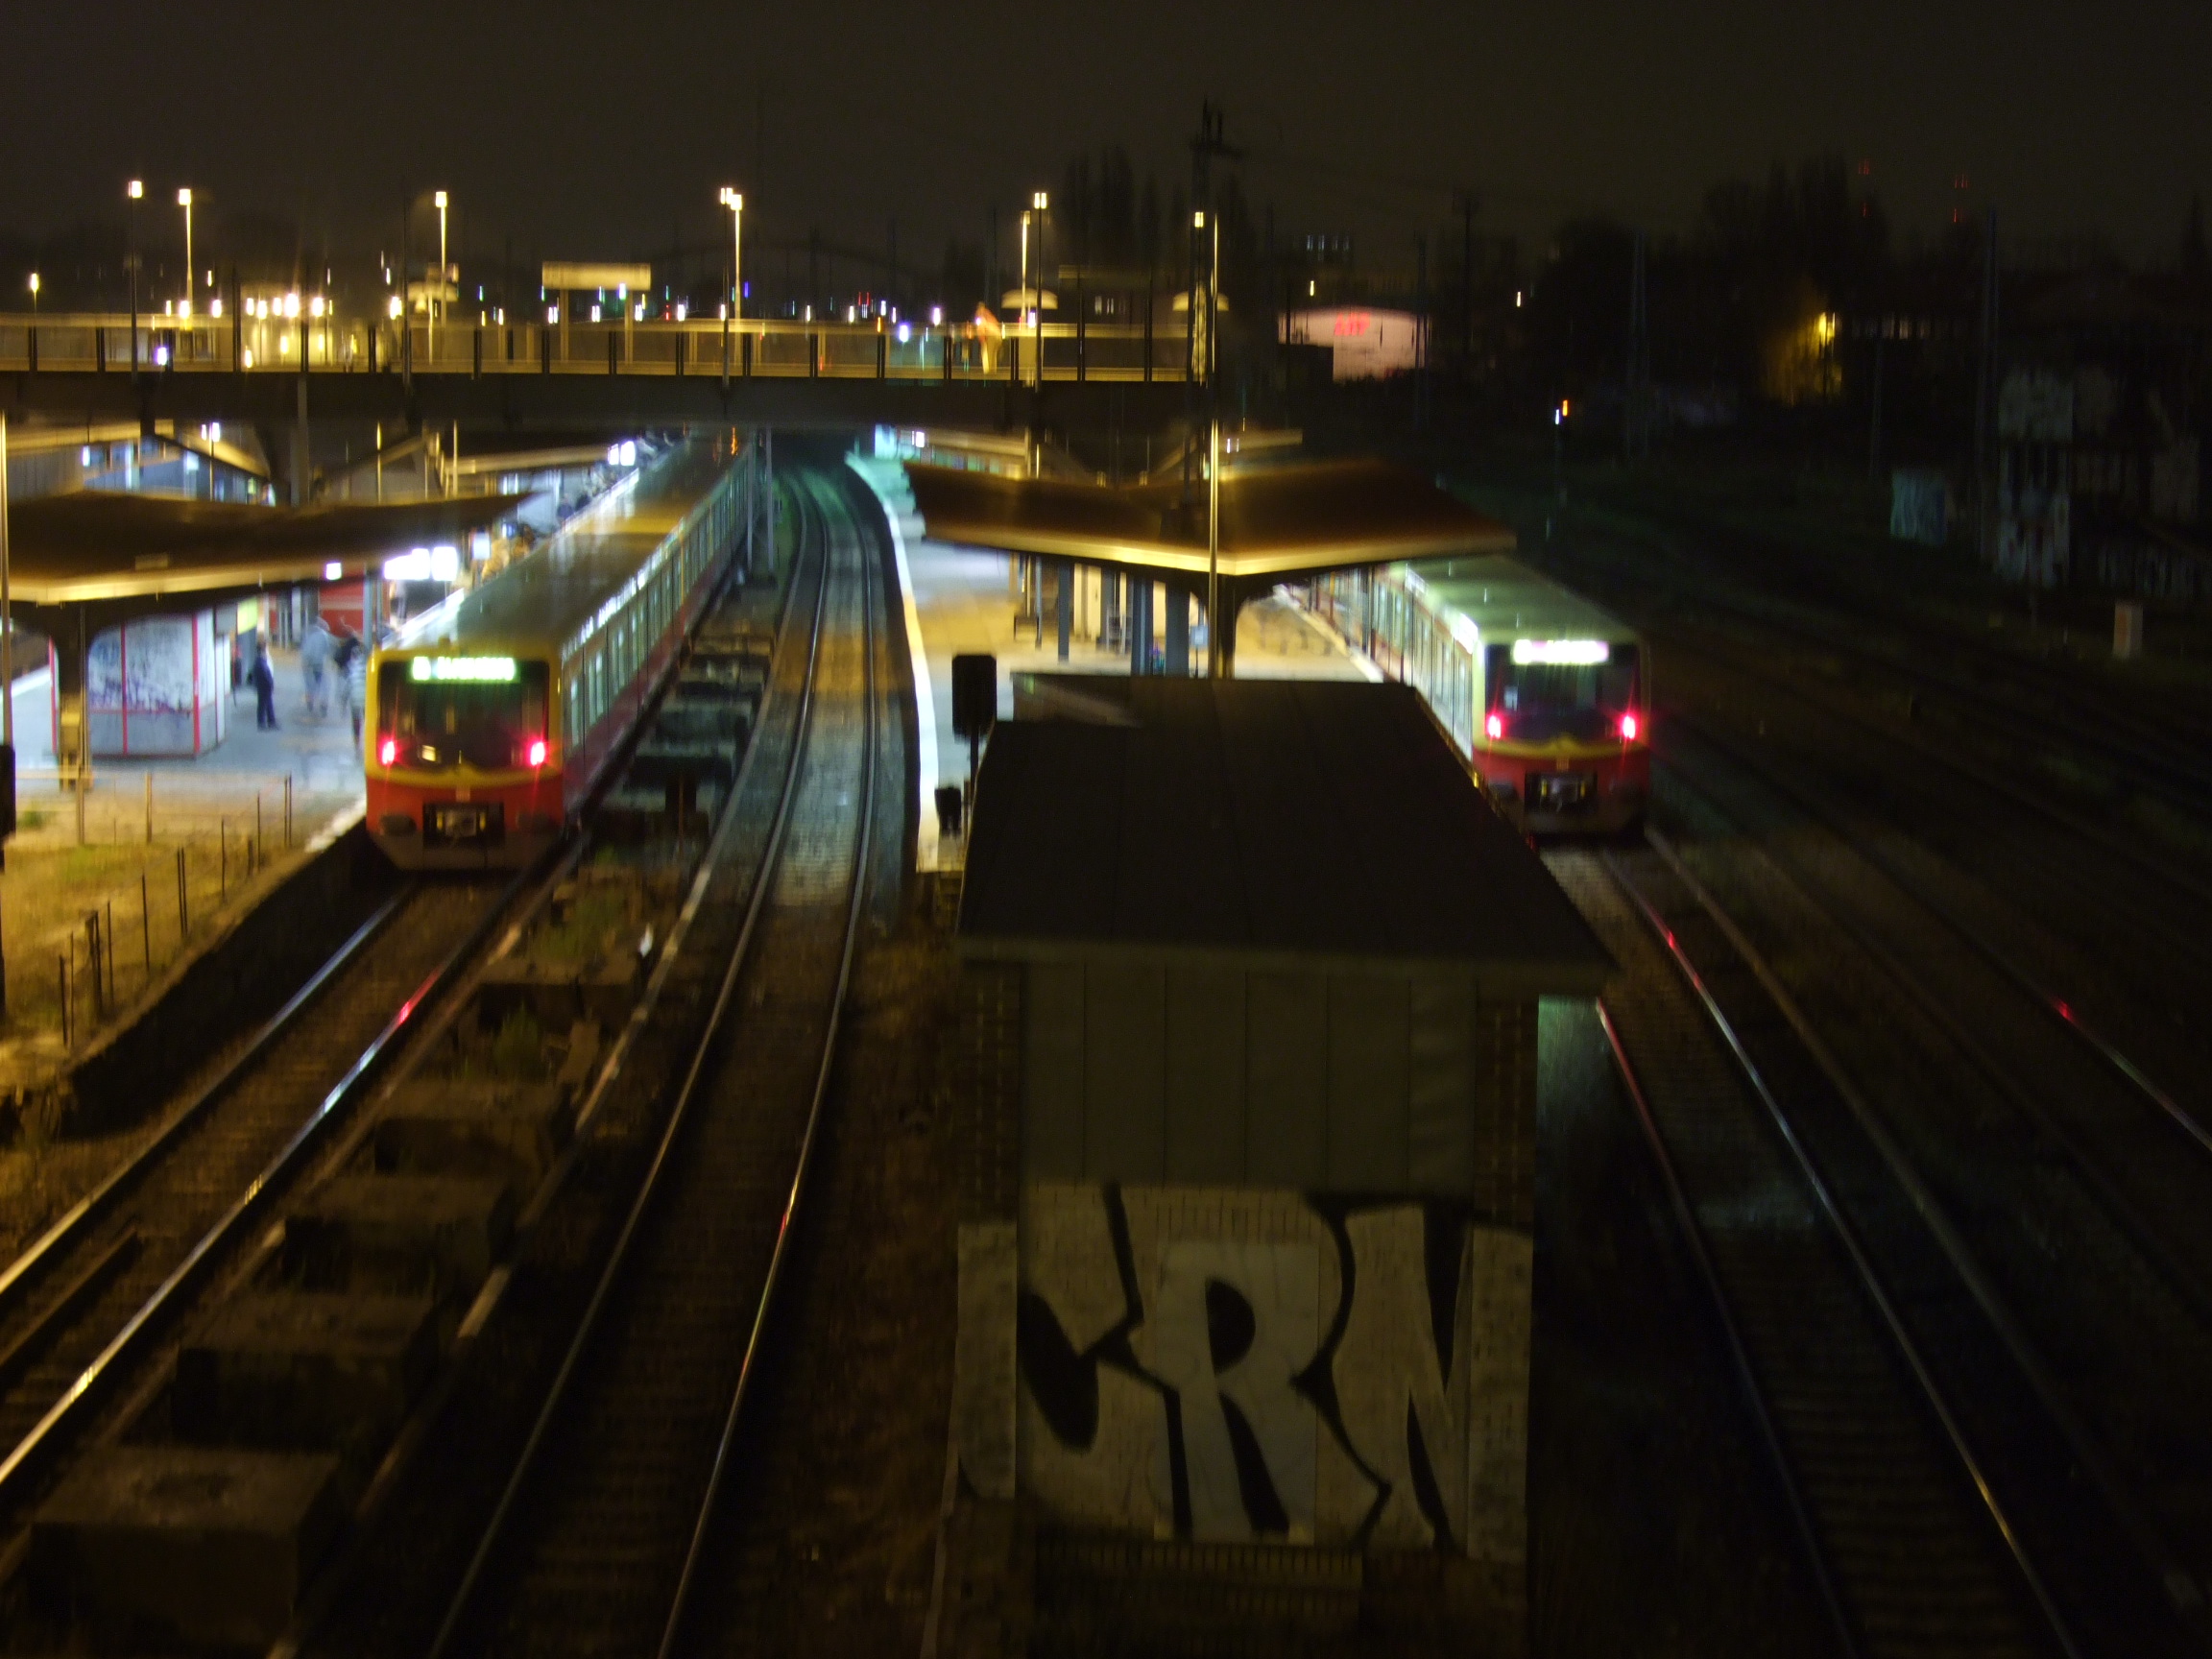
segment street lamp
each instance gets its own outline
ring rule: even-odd
[[[1037,279],[1035,284],[1034,362],[1033,370],[1035,384],[1041,389],[1043,376],[1042,322],[1044,293],[1043,286],[1045,264],[1045,216],[1048,206],[1048,195],[1044,190],[1033,193],[1032,207],[1037,217]]]
[[[741,303],[743,289],[741,270],[741,238],[743,195],[733,187],[722,187],[719,198],[721,204],[729,208],[733,214],[733,252],[731,315],[733,321],[741,318]]]
[[[32,299],[35,321],[38,308],[38,302],[41,286],[40,275],[35,271],[29,275],[28,285]]]
[[[138,204],[144,194],[143,180],[133,179],[127,182],[127,197],[130,203],[127,257],[129,279],[131,337],[131,369],[132,379],[136,379],[138,366],[137,273],[136,230],[138,214]]]
[[[192,302],[193,238],[192,233],[192,216],[193,193],[190,187],[180,187],[177,196],[178,204],[183,209],[185,239],[185,269],[186,286],[180,315],[189,316]]]
[[[435,358],[435,325],[447,275],[447,220],[448,195],[444,189],[434,192],[434,204],[440,216],[440,256],[437,286],[431,293],[431,355]]]

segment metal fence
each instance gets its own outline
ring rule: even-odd
[[[188,815],[193,828],[156,852],[151,792],[144,828],[149,855],[137,869],[119,880],[60,898],[60,925],[41,925],[57,906],[47,902],[28,943],[18,942],[7,960],[7,1015],[13,1027],[59,1028],[65,1049],[74,1050],[136,999],[199,938],[219,926],[252,879],[297,845],[293,780],[288,776],[270,781],[252,795],[168,808],[173,820]],[[120,835],[120,819],[109,825]]]

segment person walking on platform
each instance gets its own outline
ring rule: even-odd
[[[254,648],[253,663],[250,675],[256,695],[256,727],[262,730],[278,730],[275,699],[276,682],[265,640],[257,637]]]
[[[329,704],[327,682],[334,641],[332,634],[319,614],[311,624],[301,642],[301,659],[304,681],[305,706],[309,714],[319,719],[327,715]]]
[[[338,647],[336,665],[342,695],[350,713],[353,736],[358,745],[364,725],[369,650],[365,642],[358,637],[349,637]]]

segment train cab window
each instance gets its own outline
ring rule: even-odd
[[[379,746],[389,757],[385,764],[421,770],[447,770],[463,766],[485,771],[526,767],[529,745],[547,736],[549,673],[545,663],[496,657],[419,657],[385,661],[380,670],[377,702]]]
[[[1490,714],[1501,719],[1504,739],[1539,743],[1560,737],[1599,742],[1616,735],[1621,715],[1640,707],[1640,648],[1630,641],[1525,641],[1488,646],[1486,675]]]

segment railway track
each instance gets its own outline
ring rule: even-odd
[[[2072,1456],[2141,1513],[2135,1531],[2156,1539],[2141,1552],[2158,1563],[2168,1603],[2201,1631],[2212,1544],[2201,1496],[2198,1401],[2212,1383],[2212,1282],[2200,1222],[2212,1167],[2193,1126],[2126,1057],[2052,1008],[2024,973],[2008,974],[1955,936],[1941,910],[1916,909],[1910,888],[1886,884],[1869,837],[1801,809],[1746,852],[1742,831],[1759,798],[1745,779],[1772,782],[1747,761],[1735,778],[1697,754],[1693,773],[1671,772],[1669,790],[1698,835],[1686,852],[1733,896],[1749,950],[1786,961],[1793,993],[1847,1061],[1874,1118],[1925,1181],[1918,1206],[1947,1218],[2010,1327],[2022,1365],[2042,1372],[2054,1410],[2074,1420]]]
[[[1937,1199],[1742,931],[1663,851],[1622,854],[1603,871],[1586,855],[1557,856],[1554,866],[1629,972],[1626,986],[1606,998],[1618,1055],[1698,1245],[1752,1397],[1765,1402],[1770,1441],[1797,1504],[1814,1560],[1824,1565],[1848,1647],[1862,1652],[1964,1651],[2186,1652],[2201,1645],[2200,1608],[2167,1521],[2076,1411]],[[2008,1588],[2008,1612],[1991,1594]]]
[[[2125,761],[2124,788],[2145,791],[2203,822],[2212,818],[2212,771],[2203,758],[2212,728],[2184,710],[2168,709],[2153,718],[2114,689],[2082,676],[2062,674],[2015,654],[1893,613],[1870,613],[1862,597],[1834,586],[1829,573],[1809,560],[1791,560],[1807,589],[1833,601],[1836,610],[1823,613],[1757,594],[1715,592],[1710,569],[1698,584],[1699,632],[1708,647],[1719,639],[1709,621],[1719,616],[1756,638],[1780,637],[1792,661],[1829,655],[1912,688],[1935,710],[1948,705],[1962,727],[2003,733],[2022,754],[2045,753],[2056,739],[2100,773]],[[1634,586],[1642,591],[1645,611],[1675,602],[1651,585],[1647,565],[1632,565],[1615,554],[1586,548],[1567,554],[1578,580],[1596,578],[1605,587]],[[1758,569],[1772,570],[1772,549],[1717,523],[1697,524],[1695,535],[1750,555]],[[1647,552],[1675,553],[1673,540],[1664,534],[1616,530],[1611,532]]]
[[[150,1443],[168,1435],[168,1395],[181,1342],[226,1299],[287,1273],[284,1216],[305,1191],[368,1156],[375,1114],[438,1044],[454,1042],[457,1005],[554,899],[591,845],[589,835],[506,881],[415,878],[405,881],[277,1013],[163,1117],[159,1129],[0,1277],[0,1431],[11,1450],[0,1463],[1,1568],[11,1575],[27,1562],[32,1514],[79,1455],[127,1440]],[[15,1643],[69,1642],[72,1616],[36,1584],[34,1599],[10,1602]],[[134,1625],[106,1624],[103,1642]],[[695,638],[714,632],[711,613]]]
[[[382,1073],[432,1003],[447,990],[504,912],[516,888],[411,882],[384,903],[291,1000],[206,1081],[164,1113],[161,1128],[0,1276],[0,1528],[16,1540],[61,1459],[108,1422],[115,1400],[140,1378],[198,1288],[245,1247],[258,1222]]]
[[[714,1515],[805,1182],[831,1063],[865,888],[878,711],[873,659],[879,589],[835,491],[814,480],[809,511],[824,524],[827,565],[815,655],[757,875],[744,881],[743,918],[659,1136],[597,1282],[429,1647],[430,1652],[671,1652],[715,1544]]]

